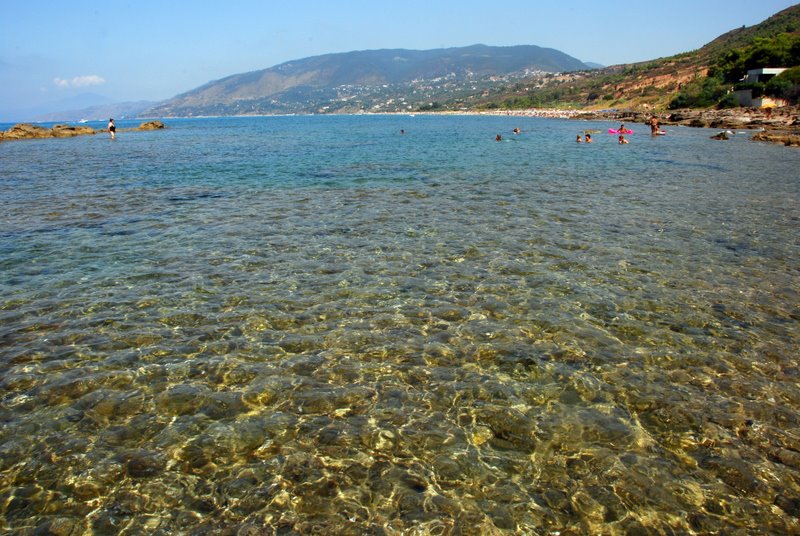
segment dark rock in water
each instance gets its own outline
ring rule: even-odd
[[[715,457],[709,457],[701,460],[700,466],[705,469],[713,472],[724,482],[735,489],[748,493],[763,492],[766,487],[756,476],[745,461],[739,459]]]
[[[775,504],[787,513],[793,517],[800,518],[800,498],[794,497],[789,497],[783,494],[779,494],[775,500]]]
[[[165,466],[165,462],[162,456],[155,452],[143,450],[127,452],[123,457],[126,461],[126,470],[129,476],[136,478],[145,478],[155,476],[164,470]]]
[[[174,386],[156,397],[156,404],[160,411],[175,415],[183,415],[196,413],[201,406],[208,401],[209,393],[207,389],[192,385],[186,384]]]
[[[68,536],[84,534],[86,527],[80,519],[59,517],[54,519],[49,519],[45,521],[34,530],[33,534],[36,536]]]
[[[213,419],[220,419],[234,416],[245,411],[246,407],[240,394],[234,393],[214,393],[206,397],[203,404],[199,409]]]
[[[727,132],[724,131],[712,136],[711,135],[711,139],[722,140],[730,140],[729,136]]]
[[[519,411],[508,408],[487,408],[478,413],[478,421],[490,428],[493,435],[488,441],[496,448],[511,450],[531,451],[535,449],[536,444],[533,434],[534,425],[528,417]]]
[[[144,512],[146,507],[146,497],[139,493],[131,490],[121,490],[114,494],[110,508],[113,512],[118,515],[127,517]]]
[[[236,532],[237,536],[260,536],[264,534],[270,534],[259,525],[255,524],[243,524]]]

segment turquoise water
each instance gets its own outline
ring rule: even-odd
[[[328,116],[170,120],[166,131],[120,133],[115,143],[104,136],[0,143],[0,532],[19,534],[263,534],[784,534],[800,532],[800,210],[800,151],[753,142],[743,133],[724,143],[708,139],[715,131],[672,127],[667,136],[651,138],[639,124],[625,147],[603,132],[613,124],[505,117]],[[582,129],[600,129],[591,146],[573,142]]]

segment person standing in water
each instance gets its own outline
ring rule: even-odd
[[[111,139],[115,139],[116,125],[115,127],[114,119],[110,117],[108,125],[108,130],[110,134]]]
[[[658,118],[654,115],[650,118],[649,123],[651,131],[651,134],[655,135],[658,134],[659,126]]]

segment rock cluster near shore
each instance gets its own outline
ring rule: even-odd
[[[800,147],[800,122],[798,122],[798,107],[787,107],[769,113],[762,109],[737,108],[722,110],[697,110],[679,111],[669,115],[661,124],[674,124],[695,127],[720,128],[724,130],[711,138],[721,140],[728,140],[729,136],[727,131],[741,129],[756,129],[761,130],[753,134],[751,140],[765,142],[776,143],[788,146]]]
[[[765,132],[759,132],[753,135],[752,139],[755,141],[762,141],[782,144],[787,146],[800,147],[800,134],[796,130],[795,133],[774,131],[776,132],[763,131]]]
[[[800,107],[793,106],[778,109],[768,112],[762,109],[738,108],[719,110],[677,110],[669,113],[625,110],[586,111],[582,110],[535,110],[496,111],[491,114],[565,118],[571,119],[611,121],[630,124],[639,123],[648,124],[651,116],[656,115],[662,126],[673,125],[729,130],[744,129],[759,129],[763,131],[754,134],[752,140],[762,141],[800,147]],[[86,126],[56,125],[51,128],[22,123],[15,125],[6,131],[0,133],[0,142],[12,140],[44,138],[59,138],[98,134],[107,131],[106,129],[96,130]],[[155,120],[143,122],[137,128],[118,129],[117,132],[157,130],[166,128],[163,122]],[[726,139],[725,135],[715,139]]]
[[[669,112],[635,111],[629,110],[573,111],[560,117],[575,119],[612,121],[629,124],[642,123],[648,126],[651,116],[656,115],[661,126],[672,125],[705,128],[718,128],[724,131],[711,137],[723,141],[730,138],[726,131],[747,130],[762,130],[753,134],[752,139],[756,141],[762,141],[800,147],[800,106],[789,106],[771,110],[750,108],[736,108],[717,110],[712,109],[702,110],[686,109]],[[537,112],[529,115],[556,117],[556,115],[544,115]]]
[[[48,128],[37,125],[23,123],[15,125],[6,131],[0,133],[0,141],[5,141],[26,139],[59,138],[71,137],[83,135],[94,135],[103,132],[107,132],[107,129],[96,130],[88,126],[58,125]],[[118,129],[118,132],[127,131],[142,131],[163,129],[166,126],[160,121],[149,121],[141,123],[137,128],[122,129]]]
[[[140,124],[137,128],[131,130],[153,130],[164,129],[165,125],[160,121],[155,120],[153,121],[148,121]]]
[[[589,112],[580,117],[584,119],[612,120],[629,123],[643,123],[647,124],[651,116],[656,115],[661,125],[678,125],[705,128],[738,129],[800,129],[797,118],[800,112],[797,106],[776,109],[771,112],[763,109],[745,108],[734,108],[718,110],[710,109],[705,110],[684,109],[658,113],[642,111],[627,111],[623,110],[611,111]]]
[[[0,140],[34,139],[37,138],[70,137],[81,135],[95,134],[97,132],[90,127],[82,126],[56,125],[51,128],[47,128],[36,125],[26,124],[17,124],[4,132],[0,133]]]

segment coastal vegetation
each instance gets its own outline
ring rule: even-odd
[[[737,100],[731,90],[750,89],[754,97],[766,96],[783,99],[792,104],[796,104],[800,95],[800,34],[781,33],[773,37],[757,37],[748,46],[729,50],[721,55],[714,65],[710,66],[705,77],[695,80],[683,87],[669,104],[670,109],[685,108],[712,107],[723,108],[737,106]],[[747,71],[764,67],[789,67],[789,69],[766,82],[746,82]]]
[[[539,79],[535,85],[528,80],[522,80],[512,86],[497,87],[476,104],[476,108],[485,110],[545,107],[595,110],[610,109],[724,108],[737,106],[733,89],[753,89],[755,97],[763,95],[777,97],[796,104],[800,91],[798,69],[800,62],[800,4],[780,12],[756,26],[735,29],[717,38],[700,49],[636,64],[617,65],[598,70],[567,73]],[[749,70],[763,67],[784,67],[790,69],[766,83],[760,83],[750,87],[740,82]]]

